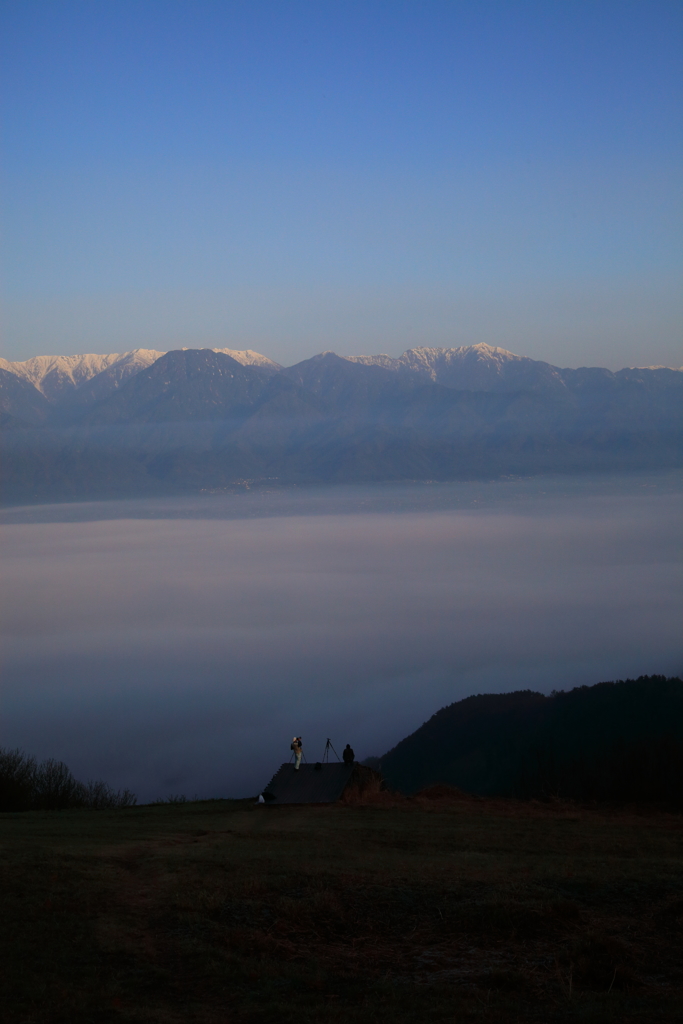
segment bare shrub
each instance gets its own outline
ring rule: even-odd
[[[8,750],[0,750],[0,810],[7,811],[20,811],[28,808],[32,802],[37,771],[37,764],[35,758],[28,756],[18,749]]]
[[[73,776],[65,763],[54,759],[48,759],[38,766],[35,775],[33,793],[32,806],[38,809],[51,810],[61,810],[81,805],[83,786]]]
[[[105,781],[91,781],[85,784],[75,779],[65,762],[48,759],[38,765],[36,759],[18,750],[0,750],[0,811],[49,810],[63,810],[71,808],[100,809],[119,809],[132,806],[136,803],[136,796],[127,789],[114,791]]]
[[[90,809],[119,809],[136,805],[137,797],[128,789],[114,790],[105,782],[101,780],[87,782],[89,783],[83,787],[84,793],[84,806]]]

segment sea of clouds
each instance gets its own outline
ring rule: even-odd
[[[308,760],[320,760],[328,735],[338,751],[349,741],[359,758],[383,753],[442,706],[473,693],[532,688],[543,692],[647,673],[680,674],[683,669],[681,629],[683,488],[679,474],[651,477],[345,488],[4,510],[0,517],[4,609],[2,631],[3,686],[0,745],[65,760],[81,779],[97,777],[134,790],[143,801],[166,795],[243,796],[258,793],[288,754],[291,737],[301,733]]]

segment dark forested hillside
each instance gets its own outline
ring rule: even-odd
[[[601,683],[547,696],[530,691],[472,696],[444,708],[380,759],[382,771],[390,787],[411,794],[430,784],[447,783],[477,794],[544,798],[555,796],[585,800],[642,801],[683,807],[683,680],[647,675],[634,680]]]

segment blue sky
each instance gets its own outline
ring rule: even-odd
[[[41,353],[205,346],[252,347],[288,364],[330,347],[343,354],[383,351],[395,354],[412,345],[496,344],[562,365],[683,364],[681,173],[683,86],[683,6],[674,2],[611,0],[347,2],[158,0],[7,0],[2,6],[3,356],[18,359]]]

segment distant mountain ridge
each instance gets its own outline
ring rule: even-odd
[[[285,369],[253,351],[182,349],[161,354],[147,349],[105,356],[43,357],[0,368],[0,406],[4,453],[3,500],[38,500],[224,489],[241,480],[275,480],[284,484],[420,479],[435,480],[560,472],[648,469],[683,466],[683,372],[670,368],[565,370],[481,344],[459,349],[412,349],[396,360],[384,356],[346,358],[327,351]]]
[[[419,347],[409,349],[396,358],[384,354],[337,357],[362,366],[375,366],[406,378],[419,379],[459,390],[488,391],[541,390],[564,389],[580,380],[584,383],[613,380],[625,377],[642,379],[642,374],[651,372],[680,373],[683,369],[662,367],[628,368],[615,372],[600,368],[562,369],[546,362],[523,357],[502,348],[481,344],[451,348]],[[123,353],[41,356],[13,362],[0,358],[0,368],[27,380],[51,402],[71,399],[76,391],[83,390],[83,397],[78,404],[83,407],[117,389],[125,380],[151,365],[168,352],[148,349],[136,349]],[[214,348],[205,350],[227,355],[243,365],[257,366],[273,374],[283,370],[282,366],[263,354],[247,349]],[[323,352],[296,366],[300,367],[336,353]]]
[[[406,350],[399,358],[383,354],[339,357],[366,366],[377,366],[398,373],[413,375],[447,386],[469,390],[514,390],[527,387],[562,387],[576,374],[598,374],[608,377],[615,376],[614,372],[601,368],[562,369],[549,363],[518,355],[508,350],[483,343],[450,348],[438,347],[418,347]],[[40,356],[13,362],[0,358],[0,367],[29,381],[50,400],[56,400],[66,391],[76,390],[104,371],[117,371],[113,376],[120,381],[150,365],[170,350],[136,349],[122,353]],[[227,355],[244,365],[258,366],[274,373],[284,369],[281,365],[263,354],[247,349],[214,348],[208,350]],[[625,368],[616,374],[631,374],[646,370],[673,370],[680,373],[683,368],[653,367]],[[324,352],[311,358],[317,360],[330,353]]]
[[[561,390],[574,386],[580,381],[584,384],[631,379],[642,379],[642,375],[657,371],[680,373],[683,368],[650,367],[644,368],[626,368],[615,372],[602,368],[563,369],[549,363],[520,356],[502,348],[481,344],[452,348],[419,347],[407,350],[398,359],[385,355],[346,357],[365,366],[375,365],[399,374],[412,375],[456,389],[479,391]]]

